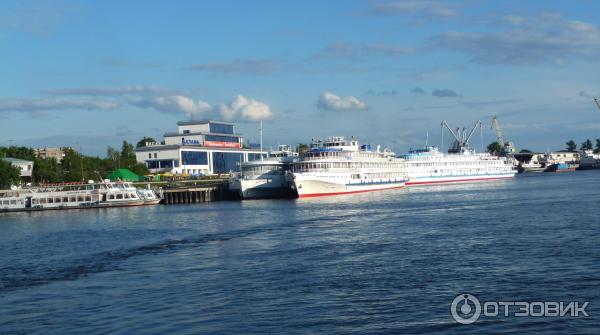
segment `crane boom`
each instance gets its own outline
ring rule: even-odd
[[[478,120],[474,125],[470,132],[464,141],[465,144],[467,144],[471,138],[474,133],[475,129],[482,126],[482,124],[481,120]]]
[[[466,128],[458,128],[454,131],[448,124],[446,121],[443,121],[441,125],[447,129],[454,137],[454,141],[451,147],[447,152],[454,153],[459,153],[470,149],[468,142],[471,138],[475,131],[477,127],[481,127],[482,123],[479,119],[468,133]]]
[[[460,141],[458,136],[450,127],[445,120],[441,123],[442,127],[446,127],[453,136],[454,137],[456,141]],[[457,129],[460,130],[460,129],[461,128]]]
[[[493,116],[492,119],[492,130],[493,128],[496,132],[497,139],[500,146],[503,147],[505,146],[505,142],[502,130],[496,116]]]
[[[594,101],[597,107],[600,109],[600,100],[598,98],[594,98]]]

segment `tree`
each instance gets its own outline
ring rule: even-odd
[[[583,151],[588,150],[592,150],[593,148],[592,140],[588,139],[582,143],[580,147],[580,150]]]
[[[596,139],[596,146],[594,151],[595,153],[599,153],[600,151],[600,138]]]
[[[148,169],[144,164],[138,163],[135,154],[133,146],[126,141],[123,141],[122,147],[120,155],[120,168],[126,168],[139,175],[144,175],[149,173]]]
[[[5,189],[10,188],[11,185],[15,185],[20,183],[20,169],[11,165],[10,163],[0,158],[0,189]]]
[[[61,166],[55,158],[50,158],[42,159],[36,158],[34,161],[33,173],[33,177],[35,182],[49,183],[53,183],[62,181],[63,179]]]
[[[134,165],[137,164],[133,145],[132,145],[126,141],[123,141],[120,157],[121,164],[121,167],[129,168],[129,167]]]
[[[106,157],[109,168],[109,169],[114,170],[120,168],[121,155],[119,151],[116,149],[110,146],[108,146],[107,151],[107,155]]]
[[[70,148],[64,148],[63,150],[64,156],[61,163],[62,177],[63,181],[70,182],[83,181],[85,178],[83,168],[83,160],[82,156],[74,150]]]
[[[577,145],[573,140],[569,140],[567,143],[566,141],[567,151],[572,152],[576,151],[577,147]]]
[[[148,142],[156,143],[156,140],[150,137],[148,137],[144,136],[141,140],[140,139],[136,145],[136,148],[145,147],[147,142]]]
[[[522,153],[531,153],[533,152],[527,149],[523,149],[519,152]]]
[[[501,153],[502,149],[502,148],[498,142],[491,142],[487,147],[487,152],[489,152],[491,154],[497,154]]]

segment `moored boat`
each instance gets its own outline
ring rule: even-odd
[[[460,152],[448,153],[442,153],[435,147],[429,146],[423,149],[410,150],[408,154],[400,155],[406,161],[406,168],[409,179],[406,185],[417,185],[447,183],[481,181],[513,178],[516,172],[512,164],[505,159],[507,158],[493,156],[487,153],[475,153],[471,148],[464,148]]]
[[[572,172],[576,170],[578,166],[576,164],[566,163],[553,163],[548,166],[545,170],[545,172]]]
[[[144,201],[140,199],[137,193],[108,182],[103,182],[99,183],[77,184],[66,184],[46,185],[42,187],[14,190],[0,191],[0,212],[36,211],[41,210],[76,209],[99,208],[135,206],[143,205]]]
[[[358,141],[352,138],[349,142],[343,137],[332,137],[324,141],[313,141],[310,150],[302,154],[299,160],[292,164],[292,184],[299,198],[359,193],[404,187],[407,180],[403,160],[395,157],[393,152],[386,150],[373,150],[367,144],[360,147]]]
[[[241,173],[229,179],[229,186],[231,191],[237,191],[241,199],[274,198],[292,197],[294,194],[287,175],[290,170],[290,165],[299,155],[292,150],[290,146],[284,145],[280,145],[276,151],[270,152],[268,157],[257,160],[242,163],[241,168]]]

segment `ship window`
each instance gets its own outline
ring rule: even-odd
[[[68,202],[69,200],[69,198],[67,197],[63,197],[62,200],[62,202]]]
[[[78,202],[83,202],[84,201],[84,197],[82,196],[78,196]]]
[[[47,200],[47,204],[48,202],[49,204],[54,202],[54,199],[52,198],[48,198]]]
[[[117,199],[123,199],[123,194],[117,194],[116,200]]]
[[[91,196],[86,196],[85,199],[86,201],[90,202],[91,200]]]
[[[42,198],[41,200],[40,198],[40,203],[43,204],[45,204],[47,202],[46,199],[47,198]]]
[[[73,196],[69,198],[69,201],[72,202],[76,202],[76,197]]]
[[[61,203],[61,198],[55,198],[55,203]]]
[[[10,204],[12,205],[16,205],[16,200],[10,200]]]

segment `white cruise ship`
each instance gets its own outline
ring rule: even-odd
[[[13,190],[0,191],[0,212],[28,211],[62,209],[77,209],[133,206],[143,205],[144,201],[140,198],[135,189],[129,189],[128,187],[111,183],[104,182],[100,183],[48,185],[43,187]]]
[[[286,145],[279,145],[278,150],[270,152],[268,158],[260,159],[246,162],[241,164],[241,173],[233,177],[229,180],[229,185],[230,191],[237,191],[242,199],[271,198],[277,198],[290,197],[294,195],[287,175],[290,170],[290,164],[298,158],[298,153],[294,152],[290,146]]]
[[[299,161],[292,163],[292,185],[300,198],[365,192],[404,187],[407,179],[402,159],[395,158],[393,153],[389,150],[379,151],[379,147],[374,151],[367,145],[360,147],[358,141],[354,139],[348,141],[341,137],[333,137],[323,141],[313,141],[309,151],[301,155]]]
[[[487,153],[476,153],[470,149],[464,149],[460,152],[456,153],[442,153],[435,147],[429,146],[423,149],[410,150],[408,154],[400,155],[405,161],[407,174],[409,179],[406,185],[434,184],[439,183],[462,182],[468,182],[511,178],[515,176],[516,172],[512,163],[505,158],[493,156]]]

